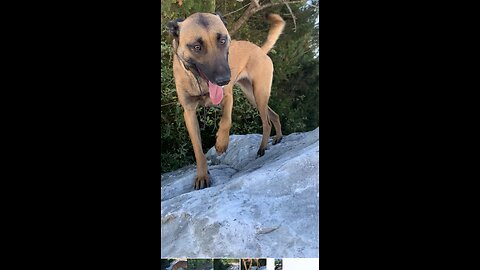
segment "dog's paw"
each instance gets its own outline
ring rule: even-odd
[[[221,155],[221,154],[225,153],[228,147],[228,143],[227,145],[224,145],[217,143],[216,142],[215,147],[217,155]]]
[[[195,190],[197,190],[209,187],[211,186],[211,182],[209,178],[210,171],[209,173],[209,170],[207,175],[205,175],[201,176],[197,175],[193,185]]]
[[[275,145],[281,142],[283,137],[284,136],[275,136],[275,137],[272,142],[272,145]]]
[[[215,148],[218,155],[225,153],[228,147],[229,142],[229,138],[228,134],[226,135],[222,135],[223,133],[219,134],[218,135],[216,141]]]
[[[260,148],[257,153],[257,158],[263,156],[265,153],[265,149],[264,148]]]

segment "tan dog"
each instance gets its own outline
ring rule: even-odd
[[[210,182],[206,159],[203,152],[199,127],[196,114],[197,106],[223,105],[223,112],[218,129],[215,147],[218,154],[224,153],[227,149],[229,141],[229,131],[231,127],[231,116],[233,104],[232,92],[234,84],[239,85],[250,103],[258,109],[261,117],[263,129],[263,135],[257,156],[263,156],[267,145],[271,130],[270,122],[274,124],[276,135],[272,144],[280,143],[282,137],[281,126],[279,116],[268,106],[273,76],[273,64],[267,53],[271,50],[284,28],[285,22],[279,15],[271,14],[267,16],[271,26],[266,42],[260,47],[247,41],[239,41],[231,40],[227,30],[225,22],[220,14],[196,13],[184,20],[178,19],[167,24],[170,33],[173,37],[174,56],[172,61],[178,99],[184,110],[184,117],[186,125],[194,150],[197,167],[197,173],[193,188],[198,189],[210,186]]]

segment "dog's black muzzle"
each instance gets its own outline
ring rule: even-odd
[[[220,85],[218,86],[223,86],[228,84],[230,81],[230,74],[227,75],[222,77],[217,77],[215,80],[215,84]]]
[[[198,64],[197,62],[196,66],[199,71],[199,73],[204,75],[207,78],[203,78],[205,79],[216,84],[216,85],[221,86],[227,85],[230,82],[231,78],[231,73],[228,64],[214,65],[216,69],[210,68],[209,69],[206,65]]]

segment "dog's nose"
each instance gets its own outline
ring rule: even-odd
[[[227,85],[230,81],[230,76],[222,76],[224,77],[220,77],[216,78],[215,83],[220,86],[222,86]]]

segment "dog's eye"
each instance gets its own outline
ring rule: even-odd
[[[224,45],[226,43],[226,39],[221,39],[220,42],[220,44]]]
[[[199,45],[195,45],[194,48],[196,51],[200,51],[201,50],[201,46]]]

